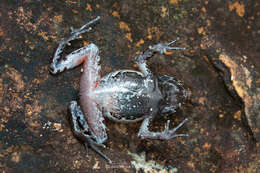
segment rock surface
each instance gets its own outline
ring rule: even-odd
[[[0,4],[0,154],[0,172],[6,173],[13,172],[144,172],[152,171],[171,172],[260,172],[260,166],[260,70],[259,12],[260,4],[256,1],[199,1],[176,0],[158,1],[147,0],[137,1],[92,1],[82,0],[50,1],[11,1],[3,0]],[[137,69],[132,60],[136,55],[154,43],[171,41],[178,37],[182,38],[177,45],[186,47],[186,51],[177,51],[168,55],[159,56],[151,60],[150,65],[156,73],[172,75],[181,80],[192,93],[191,99],[184,106],[171,116],[156,119],[152,124],[151,129],[162,130],[167,120],[170,119],[172,128],[186,117],[190,119],[179,132],[191,134],[188,138],[177,138],[170,141],[142,140],[136,136],[141,123],[125,124],[116,123],[106,120],[109,138],[106,143],[107,149],[102,149],[114,162],[110,165],[92,151],[89,152],[89,158],[85,158],[84,146],[73,137],[68,120],[67,104],[72,100],[78,99],[80,67],[55,76],[50,75],[48,68],[52,56],[59,41],[66,37],[71,26],[78,27],[96,16],[101,16],[101,20],[93,27],[93,31],[83,35],[82,39],[73,42],[72,47],[65,51],[70,51],[92,42],[99,46],[102,66],[102,74],[121,69]]]

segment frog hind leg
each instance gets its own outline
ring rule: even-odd
[[[92,43],[88,45],[78,49],[65,56],[65,58],[59,60],[51,63],[49,70],[52,74],[56,74],[65,71],[65,70],[74,68],[82,64],[83,64],[83,69],[87,61],[87,58],[93,54],[97,54],[98,52],[98,47],[94,44]]]
[[[172,129],[169,129],[170,120],[168,120],[166,126],[165,125],[165,130],[161,132],[155,132],[149,131],[149,125],[153,118],[153,116],[148,116],[150,117],[145,118],[142,123],[141,127],[137,135],[143,139],[147,138],[150,139],[154,139],[169,140],[176,137],[183,136],[188,136],[188,134],[176,134],[176,131],[188,120],[187,118],[182,121],[178,126]]]
[[[88,26],[94,23],[101,18],[99,16],[94,19],[90,21],[84,25],[77,29],[71,28],[71,33],[69,37],[61,41],[60,42],[54,54],[49,70],[52,74],[56,74],[65,70],[73,68],[79,65],[86,60],[86,57],[85,54],[92,50],[89,49],[94,47],[92,45],[91,43],[90,46],[86,46],[77,50],[74,51],[63,58],[62,55],[66,46],[70,46],[70,41],[75,40],[79,38],[82,33],[88,32],[93,29],[92,28]]]
[[[107,138],[106,127],[104,123],[104,118],[102,114],[100,106],[96,102],[95,94],[95,90],[101,78],[101,71],[100,73],[101,67],[99,63],[100,59],[100,58],[98,54],[98,49],[95,44],[90,44],[89,47],[90,51],[86,54],[87,57],[83,65],[83,72],[80,79],[80,104],[82,111],[91,130],[92,131],[96,141],[101,144],[106,141]]]
[[[70,118],[74,135],[80,140],[84,143],[86,150],[86,157],[88,157],[88,147],[89,147],[110,163],[112,163],[111,162],[110,158],[109,158],[96,147],[96,145],[99,146],[105,147],[104,145],[97,142],[96,143],[94,136],[93,138],[93,133],[89,127],[87,122],[85,119],[84,115],[81,110],[76,101],[71,101],[69,107],[70,112],[71,116]]]

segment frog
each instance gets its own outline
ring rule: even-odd
[[[177,137],[188,136],[188,134],[179,134],[175,132],[189,120],[186,118],[176,127],[172,129],[169,128],[170,120],[167,121],[164,131],[160,132],[149,131],[150,124],[155,117],[160,116],[170,115],[177,111],[175,110],[183,105],[190,95],[189,91],[185,89],[182,83],[174,77],[163,74],[154,74],[147,65],[147,61],[157,53],[165,54],[169,51],[176,50],[184,50],[185,48],[170,46],[176,42],[179,38],[173,41],[165,43],[159,43],[151,46],[133,59],[140,70],[118,70],[101,77],[101,67],[100,62],[99,49],[96,44],[91,43],[76,50],[66,55],[62,55],[66,46],[70,46],[72,40],[79,39],[82,34],[92,30],[91,26],[101,18],[99,16],[77,29],[71,28],[70,36],[60,42],[55,52],[51,63],[49,69],[52,74],[57,74],[76,67],[82,65],[82,73],[80,78],[79,97],[79,103],[76,101],[71,101],[68,107],[73,134],[85,145],[86,155],[88,157],[88,148],[90,148],[110,163],[111,159],[101,151],[98,147],[106,147],[104,144],[108,138],[104,121],[105,118],[118,122],[128,123],[142,121],[140,129],[137,135],[142,139],[169,140]]]

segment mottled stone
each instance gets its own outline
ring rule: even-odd
[[[0,2],[0,164],[0,172],[135,172],[146,169],[139,164],[149,165],[152,170],[157,165],[156,171],[201,172],[259,172],[260,135],[259,129],[260,125],[259,114],[260,84],[259,77],[260,61],[259,22],[259,3],[255,1],[203,1],[171,0],[167,1],[151,0],[127,1],[99,0],[95,1],[79,0],[53,1],[49,0],[41,1],[4,1]],[[170,141],[148,140],[141,140],[136,136],[141,123],[125,124],[119,124],[106,120],[109,138],[106,144],[107,149],[100,149],[114,161],[110,166],[103,159],[90,150],[88,159],[85,155],[84,146],[73,136],[67,117],[67,106],[69,101],[78,99],[80,67],[53,77],[48,71],[48,66],[59,41],[67,37],[71,26],[78,27],[96,16],[101,16],[101,20],[95,25],[90,33],[82,35],[82,39],[73,42],[66,52],[70,52],[75,49],[93,42],[100,48],[100,52],[102,67],[102,75],[115,70],[136,68],[131,61],[138,53],[154,43],[171,41],[180,36],[179,46],[186,47],[186,51],[176,52],[155,58],[149,63],[156,73],[166,74],[179,78],[192,93],[190,100],[172,116],[155,119],[150,129],[163,130],[165,121],[170,118],[172,128],[188,116],[189,120],[178,132],[190,134],[189,138],[178,138]]]
[[[219,60],[229,69],[230,73],[230,80],[235,91],[242,100],[244,104],[244,109],[246,117],[247,117],[248,123],[253,133],[255,138],[259,141],[260,139],[260,87],[256,80],[260,78],[260,75],[256,73],[256,70],[254,66],[249,66],[248,61],[248,57],[244,56],[240,57],[229,56],[225,53],[221,53],[219,56]]]

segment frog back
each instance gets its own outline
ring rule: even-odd
[[[126,70],[116,71],[109,74],[103,77],[100,81],[95,91],[94,91],[96,96],[95,99],[102,108],[102,109],[108,117],[114,120],[124,122],[133,121],[137,121],[143,119],[143,116],[149,111],[149,107],[151,99],[151,97],[145,84],[144,83],[145,78],[142,73],[136,71]]]

